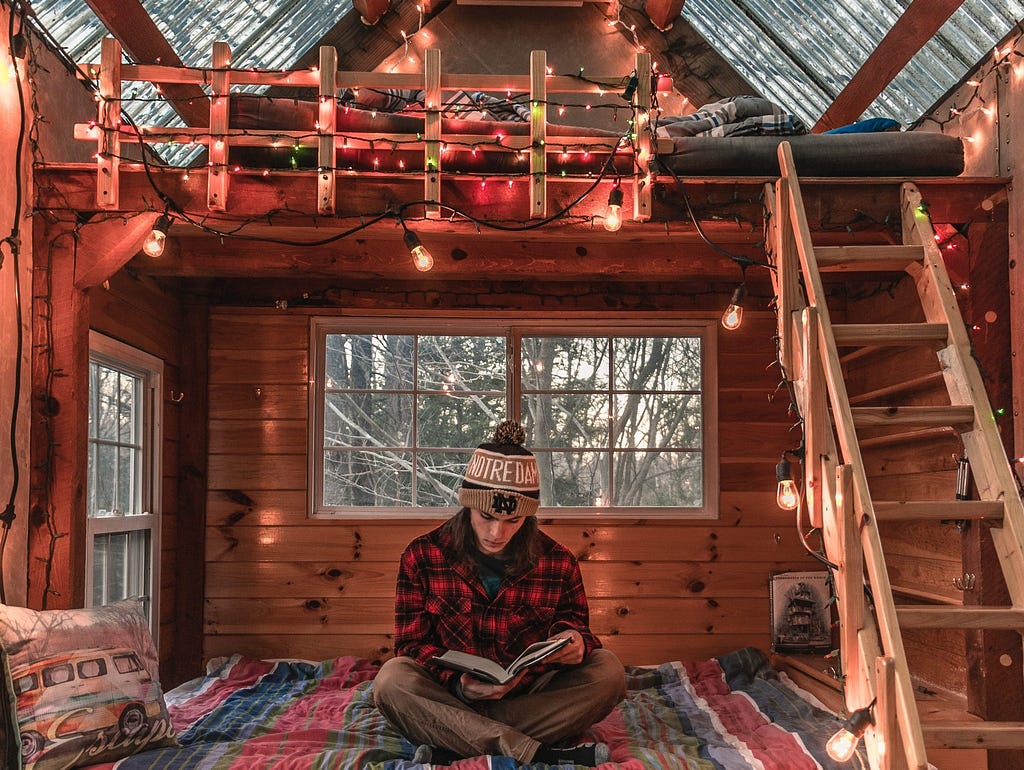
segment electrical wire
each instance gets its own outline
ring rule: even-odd
[[[10,233],[2,240],[10,248],[13,277],[14,305],[14,317],[16,325],[16,347],[14,363],[14,383],[10,422],[10,443],[12,482],[8,501],[0,517],[1,532],[0,537],[0,603],[6,603],[6,589],[4,577],[4,556],[10,530],[16,517],[15,506],[20,486],[20,461],[17,438],[17,425],[19,417],[22,382],[22,362],[24,343],[24,336],[22,320],[23,306],[20,284],[20,243],[21,239],[20,224],[23,202],[22,168],[26,128],[26,109],[25,96],[20,74],[15,77],[19,108],[19,124],[18,137],[14,155],[14,185],[15,199]],[[15,24],[18,2],[11,5],[9,16],[8,31],[9,54],[13,64],[18,67],[14,54]],[[25,29],[22,22],[20,28]],[[3,263],[0,259],[0,269]]]

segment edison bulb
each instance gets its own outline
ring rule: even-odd
[[[729,304],[723,314],[721,321],[723,327],[730,331],[739,328],[742,322],[743,312],[742,306],[735,304]]]
[[[851,759],[855,751],[859,738],[844,728],[839,730],[830,738],[826,744],[826,752],[830,758],[839,762],[845,762]]]
[[[621,207],[623,200],[623,192],[620,187],[615,186],[609,193],[608,203],[604,219],[604,226],[607,231],[611,232],[615,232],[620,229],[622,224]]]
[[[797,488],[795,482],[791,479],[779,480],[777,491],[777,503],[780,508],[784,510],[796,510],[799,498]]]
[[[434,265],[433,257],[427,249],[421,245],[419,245],[411,249],[414,265],[418,271],[425,272],[430,271]]]

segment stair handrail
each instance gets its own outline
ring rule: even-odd
[[[840,512],[844,518],[825,528],[835,531],[851,516],[859,537],[874,606],[877,641],[884,656],[896,660],[894,694],[896,718],[908,766],[921,770],[928,767],[921,728],[876,519],[833,333],[790,144],[782,141],[777,151],[781,170],[774,212],[777,277],[781,363],[802,386],[797,388],[798,405],[803,413],[821,413],[831,407],[832,427],[825,428],[818,419],[813,429],[827,442],[805,454],[805,492],[824,512]],[[856,658],[861,661],[862,681],[873,694],[876,682],[870,672],[878,652],[867,658],[868,647],[874,646],[871,633],[862,638],[860,632],[843,636],[857,639]],[[820,458],[825,457],[824,468],[839,466],[834,447],[839,448],[843,467],[850,469],[847,492],[838,484],[826,494],[833,481],[821,469]],[[794,338],[802,327],[806,350],[814,351],[814,360],[799,360]],[[792,293],[798,288],[797,265],[803,280],[806,302],[799,321],[792,315],[804,302]],[[844,558],[835,550],[839,544],[826,531],[826,554],[831,546],[836,559]],[[819,365],[824,376],[824,392],[812,368]],[[891,748],[895,736],[881,736]],[[847,596],[847,601],[863,601],[863,597]],[[844,610],[840,607],[840,624],[842,628]],[[831,445],[832,454],[821,452]]]

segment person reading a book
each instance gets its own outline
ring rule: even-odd
[[[623,664],[590,631],[588,606],[579,566],[572,552],[538,529],[536,517],[540,494],[536,457],[522,446],[526,434],[516,422],[507,421],[498,426],[493,441],[475,449],[458,494],[461,510],[438,528],[411,541],[400,560],[395,609],[395,656],[384,663],[374,681],[374,701],[387,720],[410,741],[419,745],[414,761],[450,764],[459,758],[489,754],[509,756],[521,763],[573,764],[593,767],[607,760],[607,747],[598,743],[572,743],[588,728],[608,714],[626,694]],[[452,650],[493,661],[499,673],[531,645],[553,639],[568,639],[563,645],[502,683],[489,682],[462,657],[461,671],[448,666],[444,654]]]

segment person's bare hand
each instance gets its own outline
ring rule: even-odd
[[[501,685],[488,683],[477,679],[470,674],[462,673],[460,680],[460,685],[463,696],[469,701],[488,700],[496,700],[500,699],[520,683],[526,672],[522,671],[508,683]]]
[[[559,650],[544,659],[544,663],[555,663],[569,665],[576,665],[583,661],[585,649],[582,636],[577,630],[566,630],[551,637],[552,639],[568,637],[571,641]]]

